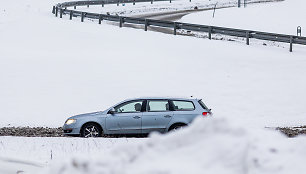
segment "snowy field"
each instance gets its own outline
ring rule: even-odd
[[[258,4],[247,5],[246,7],[237,8],[217,9],[215,13],[215,17],[213,19],[213,11],[206,11],[190,14],[183,17],[180,21],[185,22],[200,24],[219,26],[225,27],[245,29],[258,31],[262,31],[275,33],[295,35],[297,34],[297,27],[301,26],[304,31],[306,29],[305,15],[305,11],[306,1],[300,0],[287,0],[274,3],[268,3],[264,5],[260,3]],[[303,31],[303,36],[305,36],[305,32],[304,33]]]
[[[172,12],[182,10],[192,10],[196,7],[199,9],[207,9],[214,8],[215,4],[217,4],[217,7],[232,7],[237,6],[237,0],[192,0],[191,2],[188,0],[171,0],[171,4],[169,0],[165,1],[153,2],[151,5],[151,2],[143,2],[132,4],[134,3],[128,3],[120,4],[118,7],[117,4],[107,4],[104,9],[99,5],[89,6],[91,7],[83,6],[77,7],[77,10],[88,12],[101,13],[105,14],[108,13],[115,15],[120,15],[129,16],[149,14],[165,12]],[[249,3],[267,2],[274,1],[278,0],[248,0]],[[69,7],[72,9],[74,7]]]
[[[175,96],[184,97],[193,96],[204,99],[205,103],[211,108],[217,117],[222,115],[253,127],[306,125],[306,120],[304,106],[306,102],[306,84],[304,75],[306,62],[305,58],[306,50],[303,46],[294,45],[294,53],[289,53],[287,48],[268,47],[252,45],[248,46],[240,43],[216,41],[179,36],[168,35],[129,28],[121,28],[105,24],[99,25],[95,22],[87,21],[81,23],[79,17],[70,22],[67,15],[63,19],[55,18],[51,12],[53,1],[26,0],[24,1],[2,1],[1,7],[0,77],[1,81],[0,92],[0,102],[1,106],[0,115],[1,121],[0,126],[44,126],[57,127],[62,125],[67,117],[72,115],[103,110],[124,99],[142,96]],[[20,15],[14,15],[17,10]]]
[[[286,44],[284,48],[256,45],[247,45],[236,42],[229,42],[170,35],[128,28],[121,28],[104,23],[100,25],[87,19],[83,24],[78,17],[70,21],[66,15],[63,19],[55,18],[51,11],[55,1],[47,0],[18,0],[16,1],[0,1],[0,8],[0,126],[44,126],[57,127],[62,125],[68,116],[83,113],[103,110],[124,99],[142,96],[170,96],[187,97],[192,95],[202,99],[214,112],[214,119],[199,119],[191,126],[181,131],[164,136],[156,135],[146,139],[124,139],[36,138],[0,137],[0,173],[7,173],[16,169],[14,165],[6,169],[8,158],[24,160],[43,167],[41,172],[36,167],[31,173],[71,173],[145,173],[156,174],[215,173],[226,174],[231,173],[276,174],[299,173],[304,170],[306,138],[301,136],[295,139],[288,139],[276,132],[262,129],[266,127],[306,125],[306,114],[305,109],[306,97],[305,88],[306,46],[293,45],[294,52],[290,53]],[[290,3],[296,3],[296,0],[287,0],[289,15],[297,11]],[[220,15],[222,10],[218,10],[215,14]],[[53,156],[51,161],[51,149]],[[265,7],[261,5],[258,9]]]

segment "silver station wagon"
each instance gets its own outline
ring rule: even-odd
[[[211,109],[208,109],[201,99],[170,98],[157,98],[140,98],[125,100],[104,111],[84,114],[73,116],[67,119],[63,127],[64,134],[69,135],[85,137],[99,137],[103,135],[118,135],[122,134],[124,135],[135,134],[139,135],[144,134],[148,134],[151,132],[156,131],[163,133],[178,129],[191,123],[198,116],[206,117],[212,115]]]

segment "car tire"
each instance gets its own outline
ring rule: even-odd
[[[83,126],[82,127],[81,131],[80,133],[81,137],[87,138],[91,137],[95,138],[96,137],[101,137],[103,133],[103,131],[101,127],[97,124],[93,123],[88,123]]]
[[[177,131],[181,129],[187,125],[184,124],[178,124],[171,126],[171,128],[169,129],[169,133],[171,131]]]

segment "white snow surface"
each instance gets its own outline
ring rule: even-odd
[[[288,139],[275,131],[261,130],[252,131],[240,126],[219,118],[207,118],[209,119],[198,118],[191,126],[177,132],[166,135],[161,135],[153,134],[152,137],[140,144],[122,145],[118,146],[107,153],[102,155],[98,153],[94,156],[85,155],[82,157],[78,156],[64,161],[58,161],[50,168],[40,173],[61,174],[85,174],[89,173],[94,174],[106,174],[108,173],[117,174],[184,174],[188,173],[193,174],[199,173],[216,174],[243,174],[247,173],[258,174],[297,174],[305,170],[306,141],[306,137],[301,137],[294,139]]]
[[[288,139],[274,130],[262,130],[267,126],[282,126],[305,125],[306,82],[304,76],[306,69],[306,47],[294,45],[294,53],[289,53],[287,44],[284,48],[256,45],[247,45],[236,42],[229,42],[170,35],[109,25],[105,23],[98,25],[96,21],[86,20],[83,24],[78,17],[70,21],[66,15],[63,19],[55,18],[51,10],[56,1],[46,0],[0,1],[0,126],[45,126],[56,127],[61,126],[67,117],[76,114],[102,110],[124,99],[142,96],[195,96],[202,99],[214,111],[214,118],[196,120],[191,126],[177,132],[166,135],[153,134],[149,139],[120,139],[42,138],[0,137],[0,173],[15,173],[19,166],[31,173],[38,170],[18,165],[16,161],[23,161],[41,166],[48,166],[52,160],[52,167],[36,173],[106,173],[124,173],[176,174],[183,173],[229,173],[276,174],[300,173],[305,170],[306,140],[304,136],[293,139]],[[292,4],[287,10],[293,13],[295,9]],[[296,3],[292,0],[286,3]]]
[[[204,11],[187,15],[183,17],[180,21],[184,22],[200,24],[217,26],[222,27],[237,28],[251,30],[284,34],[297,35],[297,27],[300,26],[302,27],[302,36],[306,36],[304,30],[305,32],[306,26],[305,18],[306,14],[305,11],[306,1],[300,0],[286,0],[275,3],[268,3],[262,4],[262,3],[247,5],[245,9],[242,4],[241,8],[236,8],[218,9],[215,11],[215,15],[213,18],[213,11]]]
[[[71,156],[82,155],[91,156],[97,154],[102,156],[108,151],[120,144],[127,145],[137,143],[143,141],[143,138],[107,138],[85,139],[81,138],[53,137],[48,138],[44,137],[0,137],[0,174],[8,174],[12,173],[16,174],[16,171],[24,171],[32,174],[40,171],[44,168],[49,166],[49,164],[55,161],[61,161],[65,159],[70,159]]]
[[[306,62],[306,50],[304,46],[294,45],[294,52],[289,54],[288,45],[283,48],[255,45],[248,46],[240,43],[200,39],[189,37],[168,35],[155,32],[147,32],[130,28],[121,28],[107,24],[97,25],[98,21],[86,21],[82,24],[79,18],[74,18],[71,22],[66,15],[62,19],[54,17],[51,11],[55,1],[39,0],[21,0],[19,1],[1,1],[0,8],[0,77],[1,81],[0,90],[0,126],[45,126],[56,127],[61,126],[69,116],[78,114],[103,110],[124,99],[142,96],[174,96],[183,97],[194,96],[200,98],[212,109],[216,116],[223,115],[231,119],[253,127],[305,125],[306,82],[304,77]]]

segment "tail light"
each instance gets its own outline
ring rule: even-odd
[[[208,112],[203,112],[202,115],[204,116],[206,116],[210,113]]]

